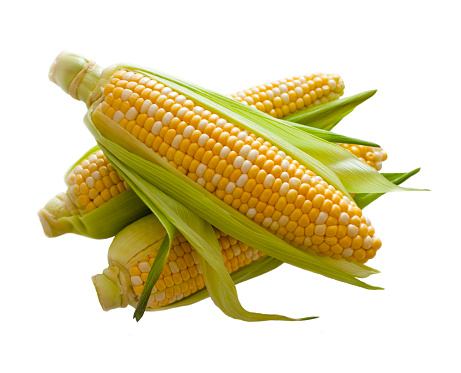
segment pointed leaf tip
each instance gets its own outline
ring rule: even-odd
[[[310,317],[307,317],[298,319],[297,321],[304,321],[311,320],[319,318],[318,316],[314,316]]]

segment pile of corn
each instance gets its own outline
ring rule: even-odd
[[[50,79],[73,97],[86,103],[88,111],[84,121],[99,144],[75,162],[66,176],[67,191],[51,199],[38,213],[46,236],[55,237],[69,232],[95,238],[115,237],[109,249],[109,267],[92,278],[103,310],[131,305],[136,308],[135,316],[138,321],[144,311],[187,305],[209,296],[229,316],[249,321],[274,319],[293,320],[284,316],[255,314],[244,310],[238,301],[235,284],[271,270],[284,262],[348,283],[370,289],[377,289],[357,279],[377,272],[364,264],[375,256],[382,245],[369,218],[363,215],[362,208],[383,193],[399,189],[397,185],[412,174],[379,174],[387,154],[375,144],[327,132],[345,115],[375,92],[342,99],[345,84],[339,75],[321,73],[291,77],[252,87],[228,96],[222,96],[174,78],[133,66],[115,65],[103,70],[93,62],[75,54],[61,53],[50,68]]]

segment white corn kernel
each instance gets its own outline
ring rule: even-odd
[[[289,184],[291,188],[296,190],[300,187],[301,183],[301,180],[295,177],[293,177],[289,179]]]
[[[350,224],[347,227],[347,234],[349,237],[353,237],[357,236],[359,232],[359,228],[356,225]]]
[[[185,138],[189,138],[191,135],[195,130],[195,128],[193,126],[189,125],[184,129],[183,133],[183,137]]]
[[[225,119],[221,118],[217,120],[216,125],[217,126],[222,128],[223,127],[227,124],[227,121]]]
[[[234,167],[236,168],[240,168],[242,166],[245,159],[241,156],[237,156],[234,161],[233,164]]]
[[[282,172],[280,176],[280,178],[283,182],[287,182],[290,178],[288,173],[286,172]]]
[[[246,216],[250,218],[254,218],[254,217],[256,214],[256,210],[253,208],[251,208],[247,211]]]
[[[118,123],[125,117],[123,113],[119,110],[118,110],[114,113],[113,117],[113,121],[114,121]]]
[[[163,126],[162,122],[158,121],[156,122],[155,122],[151,130],[151,131],[154,135],[158,135],[160,131]]]
[[[211,181],[214,186],[217,186],[219,182],[222,177],[223,176],[219,174],[215,174],[212,179]]]
[[[180,119],[182,119],[187,112],[189,111],[188,108],[184,107],[183,107],[181,108],[180,108],[176,114],[176,118],[177,117]]]
[[[183,140],[183,136],[181,135],[176,135],[171,144],[171,146],[177,149],[180,145],[182,140]]]
[[[180,95],[176,97],[175,100],[176,103],[182,104],[188,99],[185,96],[181,95]],[[186,109],[187,111],[187,108]]]
[[[136,117],[138,113],[136,109],[133,107],[131,107],[127,112],[125,115],[125,117],[129,120],[134,120]]]
[[[203,134],[199,137],[198,141],[198,145],[200,146],[204,146],[209,139],[209,136],[207,134]]]
[[[367,249],[371,248],[372,244],[372,238],[369,236],[367,236],[364,240],[362,246],[365,249]]]
[[[163,95],[167,95],[166,96],[173,91],[172,90],[172,89],[168,87],[164,87],[161,91],[162,96]]]
[[[205,109],[203,107],[199,106],[195,106],[193,109],[193,112],[198,115],[201,115]]]
[[[152,104],[153,103],[149,100],[145,100],[142,106],[141,105],[140,113],[147,113],[148,111],[148,110]]]
[[[167,126],[170,123],[174,116],[171,112],[168,112],[163,116],[162,121],[163,125]]]
[[[87,184],[89,188],[93,188],[95,183],[94,179],[92,178],[94,177],[89,176],[91,177],[87,177],[86,180],[86,184]]]
[[[227,157],[227,156],[231,150],[229,147],[225,146],[224,146],[221,151],[220,153],[220,157],[223,159]]]
[[[242,173],[248,173],[248,172],[252,166],[253,164],[253,163],[247,160],[245,160],[242,165],[240,169],[241,169]]]
[[[242,174],[238,179],[236,183],[237,186],[239,187],[243,187],[248,179],[248,175],[246,174]]]
[[[204,132],[205,129],[209,123],[206,119],[202,119],[197,126],[197,130],[198,130],[202,132]]]
[[[328,214],[324,212],[320,212],[318,217],[317,218],[315,222],[315,224],[321,224],[325,223],[328,218]]]
[[[127,101],[133,93],[132,91],[128,89],[124,89],[121,95],[121,99],[124,101]]]
[[[344,249],[341,254],[344,257],[348,257],[352,255],[353,253],[353,249],[349,248],[345,249]]]
[[[144,284],[143,283],[143,282],[140,276],[131,276],[131,281],[132,285],[136,286]]]
[[[122,76],[123,80],[125,80],[129,81],[130,79],[134,74],[135,73],[130,71],[125,73],[124,72],[123,78]]]
[[[259,155],[259,153],[256,149],[252,149],[249,153],[247,157],[247,160],[251,162],[254,162]]]
[[[207,168],[207,166],[206,165],[201,163],[197,168],[196,172],[197,176],[202,177],[204,174]]]
[[[343,211],[340,215],[339,220],[338,218],[338,223],[342,225],[346,225],[349,224],[350,218],[348,214],[344,212]]]
[[[279,218],[278,222],[282,227],[287,225],[289,221],[289,217],[285,215],[283,215]]]
[[[147,116],[153,117],[157,111],[158,110],[158,106],[155,104],[154,104],[150,106],[147,113],[149,115]]]
[[[315,226],[314,231],[315,235],[320,236],[326,235],[325,234],[327,226],[324,224],[320,224]]]
[[[239,153],[239,155],[245,158],[249,154],[251,150],[251,146],[247,144],[245,145],[244,145],[241,149]]]
[[[170,268],[172,273],[177,273],[179,272],[179,268],[176,262],[172,261],[169,262],[169,266]]]
[[[264,219],[262,223],[262,226],[267,227],[268,227],[272,224],[273,220],[269,217],[268,217]]]
[[[269,229],[270,227],[270,229],[275,231],[279,229],[280,226],[279,225],[277,221],[275,221],[270,225]]]
[[[283,183],[282,184],[280,188],[279,193],[282,196],[286,195],[290,189],[289,183],[285,182]]]
[[[149,272],[151,267],[150,266],[148,262],[140,262],[138,266],[142,273],[143,272]]]
[[[236,186],[235,183],[231,182],[229,182],[226,187],[225,190],[225,192],[229,194],[232,193]]]
[[[283,171],[285,171],[289,168],[290,164],[290,162],[288,160],[284,159],[281,164],[281,167]]]
[[[237,135],[237,139],[240,140],[244,140],[248,135],[248,133],[245,129],[244,131],[242,131]]]
[[[271,188],[275,180],[275,178],[272,174],[268,174],[265,179],[263,183],[263,186],[266,188]]]
[[[301,179],[302,182],[305,183],[310,184],[311,182],[311,178],[308,174],[304,174]]]

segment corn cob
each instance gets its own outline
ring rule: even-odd
[[[382,241],[374,235],[374,229],[353,201],[320,177],[264,139],[253,135],[206,109],[197,105],[191,100],[167,86],[140,73],[120,68],[112,74],[102,89],[102,95],[94,111],[98,111],[109,120],[113,121],[156,154],[164,159],[171,166],[245,216],[296,247],[324,256],[363,263],[374,256]],[[89,90],[82,92],[80,99],[89,102],[95,93]],[[53,77],[58,67],[54,66],[51,73]]]
[[[101,305],[105,311],[114,308],[128,305],[136,306],[145,284],[147,277],[164,236],[165,232],[153,214],[139,220],[126,228],[115,237],[108,254],[109,266],[101,275],[93,276],[93,282],[96,288]],[[167,262],[150,296],[147,309],[156,309],[178,301],[204,288],[205,285],[198,254],[195,250],[182,235],[178,234],[174,239]],[[215,229],[224,264],[230,275],[241,268],[250,264],[264,256],[264,254]]]
[[[49,236],[66,233],[63,229],[59,232],[50,226],[56,226],[56,220],[70,210],[75,211],[70,214],[86,214],[129,188],[122,176],[118,174],[99,149],[85,158],[67,175],[66,182],[68,187],[67,194],[60,194],[58,198],[54,198],[39,214],[45,231]],[[338,75],[326,74],[313,74],[309,75],[287,78],[257,86],[229,95],[229,97],[275,117],[281,118],[286,114],[332,101],[343,95],[344,89],[344,83]],[[368,146],[340,143],[338,145],[348,150],[364,162],[379,171],[382,163],[388,157],[382,149]],[[106,96],[106,102],[112,100],[113,92]],[[126,219],[126,225],[135,219]]]

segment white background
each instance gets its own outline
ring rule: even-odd
[[[454,1],[318,1],[314,2],[276,1],[136,1],[10,2],[2,6],[0,102],[2,114],[0,192],[2,207],[0,218],[1,271],[0,370],[7,372],[41,371],[54,372],[124,372],[136,370],[180,372],[414,372],[418,371],[459,372],[460,323],[459,288],[460,243],[459,238],[459,114],[460,97],[459,14]],[[132,318],[133,308],[102,312],[90,278],[107,267],[106,255],[110,240],[96,241],[72,235],[51,239],[44,237],[36,212],[56,193],[64,190],[63,176],[67,168],[95,143],[82,121],[86,108],[47,80],[48,68],[61,49],[80,53],[104,66],[123,61],[153,67],[225,94],[287,76],[319,71],[340,73],[346,83],[346,96],[377,88],[379,93],[358,108],[337,127],[335,132],[379,142],[389,154],[383,172],[403,172],[422,166],[421,172],[404,185],[430,189],[430,192],[405,192],[384,196],[365,210],[385,244],[371,264],[383,272],[368,279],[372,284],[384,287],[385,291],[369,291],[347,285],[285,265],[271,273],[238,286],[240,300],[247,310],[298,317],[321,316],[316,320],[296,323],[278,322],[246,323],[228,318],[209,300],[184,308],[148,314],[137,324]]]

